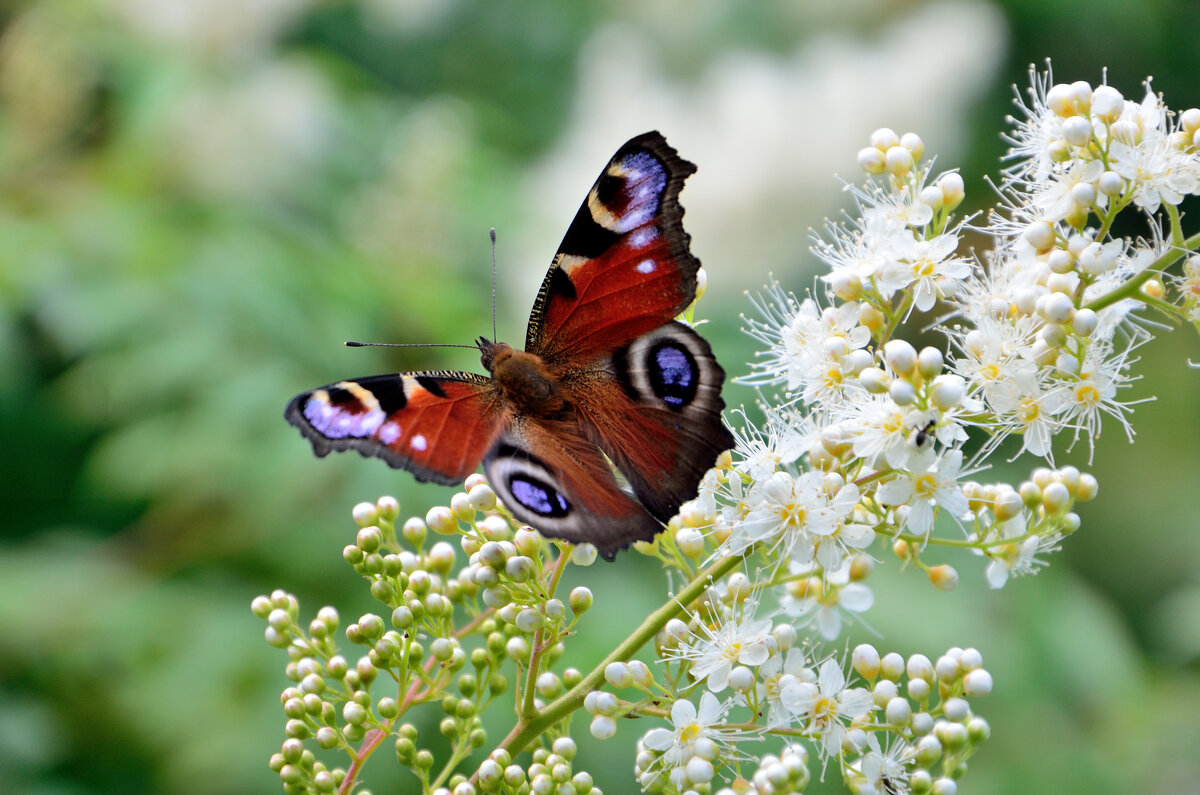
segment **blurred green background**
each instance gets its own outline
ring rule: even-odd
[[[465,343],[490,330],[488,227],[499,229],[499,336],[518,342],[542,272],[591,181],[621,141],[656,128],[700,169],[682,194],[694,250],[709,269],[708,335],[730,374],[742,372],[753,347],[738,331],[745,298],[773,273],[797,291],[815,278],[806,230],[847,205],[834,173],[857,180],[853,156],[876,126],[918,131],[944,167],[962,164],[976,208],[991,196],[981,177],[999,172],[1001,122],[1029,64],[1051,56],[1059,79],[1108,80],[1134,98],[1147,74],[1176,109],[1200,104],[1200,9],[1186,0],[1138,3],[819,0],[612,2],[417,0],[6,0],[0,21],[0,792],[278,792],[266,762],[282,740],[283,655],[265,646],[250,598],[278,586],[299,594],[305,618],[330,602],[349,620],[374,606],[339,552],[352,537],[351,505],[389,492],[418,515],[450,494],[353,455],[318,461],[280,414],[293,393],[341,378],[424,366],[478,368],[475,355],[458,350],[344,350],[343,339]],[[994,732],[961,787],[968,792],[1200,792],[1200,537],[1197,508],[1200,377],[1184,363],[1200,356],[1193,332],[1183,329],[1144,347],[1138,394],[1159,399],[1138,408],[1136,445],[1111,426],[1095,452],[1101,499],[1082,507],[1083,527],[1042,575],[989,592],[974,559],[953,558],[963,582],[951,596],[888,564],[875,580],[878,606],[852,640],[935,657],[951,644],[978,646],[998,685],[979,706]],[[663,577],[652,564],[629,553],[574,575],[598,594],[570,662],[583,666],[663,594]],[[632,743],[647,726],[626,726],[607,744],[593,742],[580,722],[581,761],[607,793],[631,792]],[[411,784],[381,752],[365,775],[374,792],[407,791]],[[994,477],[1019,479],[1032,464],[1017,463]],[[1089,469],[1085,449],[1060,459]],[[730,386],[731,406],[753,398]]]

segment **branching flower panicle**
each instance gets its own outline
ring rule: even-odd
[[[1047,69],[1018,100],[995,209],[976,217],[961,214],[966,182],[955,169],[936,171],[919,135],[878,129],[856,156],[865,180],[848,188],[855,207],[813,236],[812,252],[827,268],[813,289],[797,296],[774,280],[752,303],[746,331],[762,348],[740,381],[766,390],[755,407],[732,413],[735,448],[704,476],[695,495],[653,540],[635,546],[667,569],[671,592],[603,661],[584,671],[573,652],[574,636],[587,631],[594,596],[585,585],[564,593],[567,569],[595,561],[596,548],[548,540],[515,522],[481,476],[472,475],[449,503],[403,521],[392,498],[355,507],[356,537],[342,555],[366,583],[379,609],[346,623],[328,606],[305,625],[296,599],[281,590],[253,601],[269,643],[286,651],[285,740],[270,762],[287,791],[351,792],[365,779],[364,764],[385,743],[426,794],[600,792],[599,777],[575,768],[575,736],[640,738],[626,773],[646,792],[780,795],[805,791],[814,773],[837,769],[850,791],[887,794],[955,792],[969,761],[991,734],[977,707],[993,686],[978,649],[953,647],[940,656],[901,655],[862,644],[845,654],[844,629],[891,595],[872,577],[878,567],[894,562],[945,592],[957,588],[959,555],[998,590],[1040,570],[1082,525],[1077,506],[1098,497],[1097,479],[1065,461],[1082,440],[1090,453],[1107,424],[1133,439],[1136,349],[1172,322],[1200,326],[1200,234],[1187,234],[1178,204],[1200,190],[1200,110],[1172,111],[1151,87],[1135,102],[1105,84],[1057,83]],[[1016,483],[983,480],[996,456],[1027,467],[1028,477]],[[1141,239],[1115,234],[1123,211],[1149,221]],[[487,710],[511,711],[510,731],[495,737],[480,716]],[[968,226],[991,237],[991,250],[976,257],[963,243]]]

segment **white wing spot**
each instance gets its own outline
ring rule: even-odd
[[[378,437],[384,444],[389,445],[393,444],[401,435],[401,429],[399,425],[393,421],[387,421],[379,429],[377,433]]]
[[[644,274],[649,274],[655,271],[656,267],[656,263],[650,259],[644,260],[635,267],[637,271]]]
[[[427,439],[421,434],[416,434],[410,441],[410,445],[414,450],[423,451],[427,448]]]
[[[657,238],[657,231],[651,226],[647,226],[636,230],[631,233],[629,239],[631,245],[635,248],[644,248],[654,243]]]

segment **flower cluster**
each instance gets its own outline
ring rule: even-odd
[[[935,172],[918,135],[878,129],[858,155],[865,184],[850,187],[857,212],[815,236],[813,251],[829,268],[815,294],[797,297],[774,283],[757,299],[747,330],[764,348],[742,380],[761,389],[758,407],[735,413],[736,448],[721,458],[661,534],[635,548],[661,562],[676,588],[630,636],[587,672],[569,666],[568,642],[593,599],[586,587],[558,594],[566,566],[591,564],[596,550],[545,539],[512,520],[482,477],[474,474],[448,504],[397,525],[398,505],[388,498],[355,508],[358,536],[343,554],[385,609],[346,626],[345,637],[365,651],[353,664],[337,650],[338,613],[325,607],[304,630],[295,600],[281,591],[254,601],[270,643],[288,650],[285,741],[271,762],[287,791],[351,792],[369,755],[387,739],[426,793],[599,793],[591,774],[573,769],[572,715],[586,711],[593,738],[613,738],[626,717],[643,717],[632,772],[642,790],[667,795],[801,793],[816,772],[834,770],[857,793],[954,793],[968,759],[990,735],[975,705],[993,686],[977,649],[952,648],[935,659],[837,643],[876,603],[871,576],[886,561],[924,574],[935,588],[951,592],[959,581],[949,554],[973,554],[992,589],[1039,570],[1081,523],[1075,507],[1098,496],[1097,479],[1055,459],[1114,422],[1130,437],[1133,351],[1152,334],[1145,310],[1200,325],[1200,235],[1185,236],[1178,204],[1200,190],[1200,110],[1172,113],[1155,93],[1133,103],[1107,85],[1058,84],[1038,73],[1010,133],[1011,160],[999,183],[1001,206],[987,215],[961,216],[966,184],[955,170]],[[1020,483],[982,479],[996,454],[1032,459]],[[506,737],[494,742],[479,715],[508,704],[516,717]],[[441,707],[437,761],[413,711]],[[1116,235],[1114,219],[1128,208],[1142,216],[1148,231],[1138,239]],[[963,252],[968,229],[989,234],[995,243],[982,261]],[[309,741],[349,758],[345,766],[319,761]],[[904,334],[918,324],[941,335],[916,346]],[[428,544],[430,531],[459,541]]]

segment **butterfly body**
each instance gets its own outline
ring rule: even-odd
[[[569,409],[566,396],[558,378],[536,354],[516,350],[504,343],[490,343],[481,339],[482,364],[489,370],[501,393],[519,415],[546,420],[560,419]]]
[[[458,483],[482,463],[491,485],[513,515],[549,536],[594,544],[607,559],[634,541],[651,539],[696,491],[701,477],[734,441],[721,421],[723,372],[704,338],[674,318],[694,300],[699,263],[690,253],[677,198],[684,179],[696,170],[654,132],[631,139],[614,155],[575,216],[536,298],[523,350],[481,337],[477,342],[486,376],[454,371],[421,371],[343,381],[296,396],[284,414],[311,442],[318,457],[334,450],[354,450],[411,471],[419,480]]]

